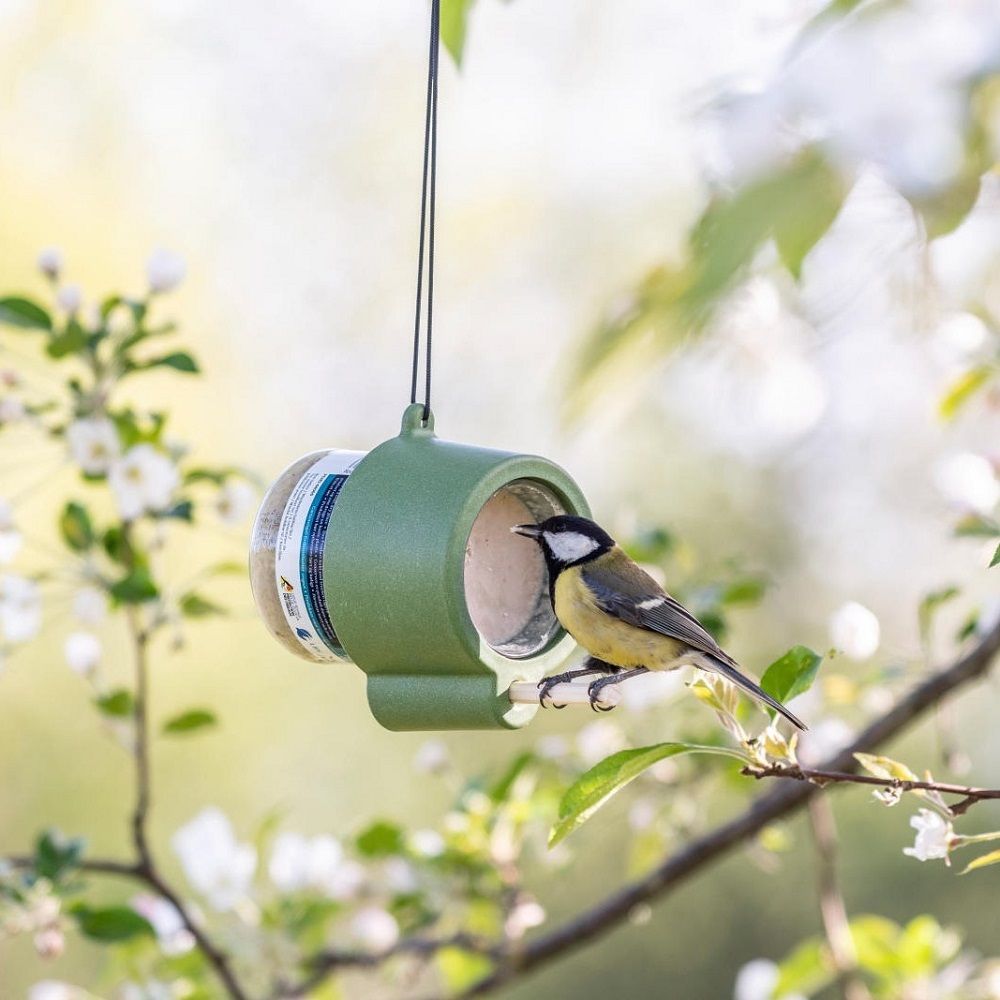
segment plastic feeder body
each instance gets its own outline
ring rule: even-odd
[[[300,460],[281,477],[264,500],[255,529],[251,561],[255,598],[270,630],[285,646],[311,659],[352,660],[366,673],[369,706],[380,724],[394,730],[518,728],[533,718],[537,705],[511,705],[506,690],[516,681],[536,681],[566,660],[576,646],[555,621],[549,598],[547,570],[536,543],[510,532],[511,526],[563,513],[588,514],[586,500],[567,472],[545,459],[441,441],[433,433],[433,417],[424,426],[419,403],[404,411],[401,434],[367,453],[322,452]],[[283,587],[307,591],[297,604]],[[312,533],[301,531],[313,511]],[[296,627],[311,634],[307,640],[296,634]],[[307,624],[295,617],[304,607]]]

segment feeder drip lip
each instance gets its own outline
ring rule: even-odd
[[[417,278],[410,403],[416,404],[421,338],[421,314],[422,310],[425,243],[427,247],[427,307],[424,399],[422,409],[424,423],[431,421],[432,337],[434,276],[436,184],[438,75],[440,23],[440,0],[432,0],[424,139]]]

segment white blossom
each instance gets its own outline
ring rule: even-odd
[[[569,745],[565,737],[558,735],[548,735],[539,739],[535,747],[535,751],[540,758],[547,760],[557,761],[565,757],[569,751]]]
[[[579,757],[585,765],[590,766],[623,748],[625,744],[624,735],[618,726],[608,720],[596,720],[581,728],[576,737],[576,746]]]
[[[285,892],[293,892],[307,889],[317,891],[336,899],[350,898],[359,890],[365,876],[364,868],[352,860],[346,859],[341,845],[334,837],[325,835],[309,838],[288,831],[275,838],[268,869],[269,875],[276,887]]]
[[[954,833],[952,825],[939,814],[926,809],[921,809],[910,820],[910,826],[917,831],[914,846],[902,849],[904,854],[922,861],[948,858],[950,845]]]
[[[87,475],[100,475],[106,473],[112,464],[120,456],[120,443],[117,431],[112,421],[105,417],[90,417],[79,419],[70,424],[66,431],[66,435],[72,458]]]
[[[186,274],[186,268],[184,260],[178,255],[163,248],[156,248],[150,256],[147,262],[146,273],[149,286],[152,292],[162,293],[171,291],[181,283]]]
[[[117,1000],[174,1000],[176,995],[172,987],[167,983],[157,980],[147,980],[140,983],[129,981],[123,983],[117,994]]]
[[[14,524],[12,510],[9,504],[0,498],[0,564],[6,564],[12,561],[21,549],[23,544],[23,536]]]
[[[872,656],[878,648],[880,641],[880,625],[878,619],[870,609],[855,601],[850,601],[845,603],[832,614],[829,620],[829,629],[831,641],[835,647],[851,658],[857,660],[864,660]]]
[[[989,342],[990,332],[984,321],[974,314],[967,312],[959,312],[951,315],[942,321],[935,332],[933,344],[936,354],[942,362],[954,367],[967,365]]]
[[[54,959],[60,957],[65,949],[65,936],[62,929],[56,925],[40,929],[34,936],[33,945],[39,957],[46,960]]]
[[[40,629],[42,617],[41,599],[37,583],[25,577],[12,574],[5,574],[0,579],[0,631],[7,642],[14,643],[26,641],[34,637]]]
[[[51,280],[57,280],[64,264],[63,254],[60,249],[53,247],[46,247],[41,250],[38,255],[36,260],[37,266],[42,273]]]
[[[106,615],[108,603],[106,594],[99,588],[92,586],[88,586],[81,589],[74,595],[72,607],[73,613],[78,620],[85,624],[96,625],[103,621]]]
[[[421,829],[412,832],[409,836],[408,841],[410,849],[416,854],[422,857],[429,858],[439,857],[444,853],[446,846],[444,839],[437,831],[429,829]]]
[[[170,503],[173,493],[180,481],[176,466],[169,458],[149,444],[141,444],[133,447],[118,461],[111,466],[108,477],[122,519],[131,520],[148,511],[163,511]]]
[[[237,841],[228,818],[217,808],[211,807],[205,809],[177,831],[172,838],[172,846],[192,887],[205,896],[211,906],[220,911],[230,910],[248,894],[257,864],[256,851],[252,845]]]
[[[981,455],[966,452],[950,456],[937,464],[934,471],[935,480],[939,490],[949,503],[960,510],[986,514],[991,513],[1000,500],[1000,482],[991,463]]]
[[[59,288],[56,297],[57,304],[62,310],[71,315],[76,313],[82,305],[83,300],[82,291],[79,285],[75,284],[68,284]]]
[[[504,924],[506,935],[512,939],[518,939],[524,936],[526,931],[541,925],[546,920],[546,913],[542,905],[532,898],[527,897],[518,900],[507,916]]]
[[[807,731],[799,734],[796,749],[796,755],[801,764],[808,766],[814,766],[822,763],[851,743],[854,733],[850,726],[840,718],[831,717],[822,720]]]
[[[89,676],[95,671],[100,662],[102,654],[102,645],[99,638],[92,633],[80,631],[71,633],[66,639],[64,645],[64,654],[67,664],[72,671],[82,676]]]
[[[774,1000],[774,990],[780,975],[778,967],[774,962],[766,959],[754,959],[742,966],[737,974],[734,990],[734,1000]]]
[[[438,740],[428,740],[421,745],[413,759],[413,767],[417,772],[427,774],[439,774],[448,768],[450,760],[447,748],[444,743]]]
[[[351,920],[350,928],[352,936],[359,944],[376,953],[390,950],[399,939],[399,926],[394,917],[386,910],[376,906],[368,906],[358,911]]]
[[[51,980],[44,980],[36,983],[29,988],[26,1000],[84,1000],[87,996],[85,991],[75,986],[61,981]]]
[[[242,480],[230,480],[220,489],[215,506],[219,517],[225,524],[237,524],[243,521],[253,508],[256,498],[256,492],[248,483]]]
[[[14,423],[23,419],[27,411],[23,400],[19,397],[14,395],[9,394],[0,398],[0,424],[7,424]]]
[[[734,991],[734,1000],[776,1000],[774,992],[780,977],[780,970],[774,962],[766,959],[754,959],[742,966],[737,975]],[[783,993],[779,1000],[807,1000],[801,993]]]
[[[179,955],[189,951],[195,946],[195,940],[190,931],[186,928],[179,912],[174,905],[164,898],[147,893],[136,895],[131,901],[131,907],[148,921],[153,928],[162,952],[166,955]]]
[[[393,894],[401,895],[410,894],[416,891],[419,885],[416,873],[413,867],[406,859],[399,857],[391,857],[386,859],[382,867],[382,872],[386,888]]]

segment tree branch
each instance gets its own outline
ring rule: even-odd
[[[817,883],[820,913],[832,961],[837,974],[843,1000],[871,1000],[871,995],[857,968],[857,953],[851,931],[846,907],[837,875],[837,835],[835,819],[828,800],[821,796],[816,796],[808,804],[810,824],[817,853]]]
[[[885,778],[846,772],[806,768],[795,765],[777,764],[765,767],[748,766],[742,769],[742,774],[759,779],[774,777],[781,777],[810,782],[820,786],[839,783],[859,784],[899,790],[903,792],[918,790],[934,791],[942,794],[962,796],[961,801],[948,808],[953,815],[960,815],[978,801],[1000,798],[1000,789],[991,789],[928,781]]]
[[[507,955],[490,975],[460,995],[466,998],[489,994],[513,979],[528,974],[614,930],[638,906],[661,898],[734,848],[759,833],[767,825],[802,808],[821,789],[817,785],[805,781],[786,783],[755,801],[741,814],[698,838],[671,855],[645,877],[615,891],[585,911]],[[871,751],[904,731],[931,708],[964,685],[986,673],[1000,648],[1000,621],[991,628],[968,653],[923,682],[859,734],[851,745],[825,762],[823,770],[850,773],[858,766],[852,754]]]
[[[372,968],[380,966],[391,959],[406,954],[427,958],[446,948],[457,948],[498,960],[502,957],[500,948],[479,937],[462,932],[443,938],[430,938],[416,937],[404,938],[391,948],[381,952],[330,950],[318,953],[305,961],[311,972],[299,982],[294,984],[278,982],[272,995],[272,1000],[288,1000],[303,997],[319,986],[335,971],[346,968]]]

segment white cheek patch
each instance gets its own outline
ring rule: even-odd
[[[571,563],[583,558],[599,547],[599,543],[589,536],[576,532],[544,532],[544,538],[546,545],[554,557],[561,563]]]

